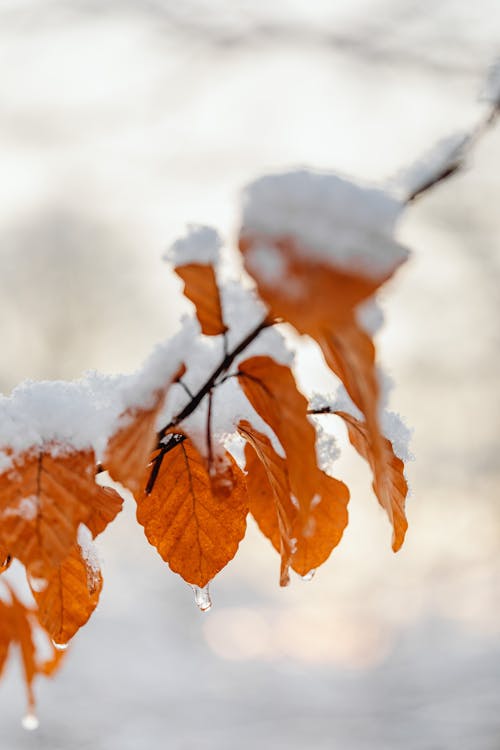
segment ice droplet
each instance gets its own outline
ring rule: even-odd
[[[36,730],[39,726],[39,721],[34,713],[28,712],[23,718],[21,723],[23,728],[28,731],[32,731]]]
[[[52,639],[52,643],[55,649],[59,651],[65,651],[68,647],[69,643],[59,643]]]
[[[210,610],[212,606],[209,590],[209,586],[208,585],[203,588],[192,586],[195,596],[195,601],[197,605],[202,612],[206,612]]]
[[[311,581],[313,578],[316,572],[316,569],[312,568],[314,569],[309,570],[305,575],[301,576],[301,579],[306,582]]]

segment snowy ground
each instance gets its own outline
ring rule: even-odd
[[[252,526],[236,561],[213,584],[213,611],[203,616],[196,610],[190,589],[166,569],[134,524],[132,504],[101,542],[106,587],[94,619],[77,637],[59,677],[38,687],[41,730],[29,735],[19,727],[25,701],[14,662],[0,685],[0,748],[140,750],[165,746],[174,750],[244,748],[338,750],[497,750],[500,746],[500,535],[498,437],[500,215],[498,211],[500,136],[499,128],[483,139],[467,171],[417,204],[402,225],[400,239],[415,250],[411,261],[384,297],[387,324],[379,339],[381,357],[397,383],[391,404],[415,429],[409,538],[397,557],[389,549],[390,531],[371,494],[366,469],[345,450],[338,471],[352,486],[351,527],[338,551],[310,584],[296,580],[288,591],[278,589],[276,556]],[[264,171],[306,164],[383,182],[440,138],[469,126],[482,111],[475,98],[485,68],[499,51],[500,13],[495,0],[445,0],[438,4],[373,0],[258,3],[151,0],[142,3],[45,0],[0,2],[0,323],[0,389],[7,393],[22,377],[73,377],[89,366],[111,371],[134,368],[154,343],[175,328],[182,309],[171,301],[178,292],[159,256],[188,220],[215,224],[230,238],[236,225],[240,187]],[[307,346],[301,360],[303,378],[325,386],[313,348]]]

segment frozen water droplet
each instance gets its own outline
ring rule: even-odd
[[[32,731],[36,730],[39,726],[39,721],[34,713],[29,712],[22,718],[22,727],[28,731]]]
[[[306,582],[307,582],[312,580],[316,572],[316,569],[312,568],[309,572],[302,576],[301,577],[302,580]]]
[[[67,643],[61,643],[57,642],[54,640],[52,640],[52,643],[55,649],[59,651],[65,651],[68,647],[69,644]]]
[[[202,612],[206,612],[210,610],[212,606],[208,585],[202,588],[195,586],[192,587],[195,595],[195,601],[197,605]]]

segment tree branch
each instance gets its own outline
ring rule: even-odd
[[[268,317],[266,317],[230,352],[225,355],[222,361],[188,403],[158,434],[158,441],[160,445],[168,430],[178,425],[194,411],[216,383],[218,378],[227,371],[237,356],[245,350],[265,328],[272,326],[276,322]]]

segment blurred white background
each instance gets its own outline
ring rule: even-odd
[[[212,585],[213,611],[200,615],[190,589],[164,565],[135,523],[132,502],[100,542],[106,584],[98,611],[76,639],[57,679],[38,684],[40,731],[29,735],[20,728],[25,696],[14,660],[0,686],[0,747],[60,750],[212,749],[417,750],[498,750],[500,746],[500,534],[498,436],[500,229],[499,194],[500,130],[484,137],[464,174],[437,188],[408,211],[399,233],[414,255],[383,296],[386,324],[378,339],[381,360],[397,382],[391,403],[414,429],[410,531],[404,549],[395,557],[390,550],[390,529],[371,492],[369,474],[346,446],[336,472],[352,486],[351,523],[341,545],[310,584],[296,579],[288,590],[278,589],[278,557],[251,524],[238,556]],[[445,135],[468,128],[483,112],[477,98],[486,69],[500,50],[500,10],[497,0],[441,0],[282,0],[273,2],[140,0],[0,0],[0,390],[7,394],[22,378],[73,378],[89,367],[111,372],[134,369],[154,344],[174,331],[186,304],[160,255],[188,221],[215,224],[232,244],[237,229],[240,187],[263,172],[304,164],[382,183]],[[318,358],[307,344],[301,358],[303,377],[316,378]]]

